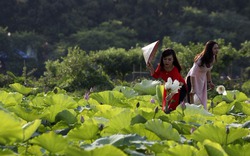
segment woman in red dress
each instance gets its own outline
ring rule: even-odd
[[[186,96],[187,90],[186,84],[184,79],[181,75],[180,73],[181,71],[181,67],[176,56],[176,54],[174,50],[169,48],[165,50],[162,53],[160,62],[155,70],[150,61],[147,66],[150,71],[151,75],[153,78],[157,79],[161,78],[165,83],[169,77],[173,80],[171,81],[177,80],[179,81],[181,86],[182,86],[181,89],[179,89],[178,93],[174,94],[174,96],[169,100],[167,106],[169,107],[166,107],[166,95],[167,95],[165,87],[164,90],[162,104],[162,108],[165,113],[169,113],[170,111],[175,110],[178,105],[183,101]]]

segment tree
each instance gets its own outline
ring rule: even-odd
[[[68,55],[64,57],[62,57],[62,60],[48,61],[46,61],[46,71],[43,78],[42,76],[39,81],[45,84],[44,85],[44,86],[50,88],[59,87],[71,92],[79,90],[88,90],[93,87],[99,90],[112,89],[113,85],[109,78],[109,76],[105,74],[101,67],[92,62],[88,55],[87,55],[85,51],[81,50],[79,47],[69,48],[68,51]]]

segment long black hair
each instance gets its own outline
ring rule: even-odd
[[[214,59],[213,48],[216,43],[218,46],[218,43],[214,41],[211,40],[207,42],[202,52],[196,55],[194,59],[195,62],[197,62],[200,57],[201,61],[201,64],[198,66],[203,66],[204,64],[206,65],[210,65],[213,61]],[[215,61],[217,61],[217,55],[215,55]]]
[[[160,64],[162,71],[164,68],[164,66],[163,59],[168,56],[172,55],[173,57],[173,64],[176,68],[177,66],[177,68],[180,73],[182,69],[176,56],[176,54],[174,50],[170,48],[165,49],[162,53],[160,63]]]

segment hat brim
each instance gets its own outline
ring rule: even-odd
[[[158,49],[159,41],[159,40],[156,41],[148,45],[143,47],[142,50],[145,62],[147,64],[152,61]]]

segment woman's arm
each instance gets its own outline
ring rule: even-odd
[[[191,89],[189,94],[190,100],[191,105],[193,102],[194,104],[194,100],[195,88],[194,90],[195,84],[195,77],[194,76],[190,76]]]
[[[212,81],[211,72],[212,71],[208,71],[206,75],[207,77],[207,82],[211,90],[212,89],[215,87],[215,86]]]
[[[155,71],[155,70],[152,64],[151,63],[150,61],[147,65],[147,67],[149,70],[151,75],[153,75]]]

